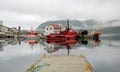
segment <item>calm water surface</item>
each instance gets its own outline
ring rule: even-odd
[[[50,54],[54,54],[75,55],[80,55],[82,53],[88,60],[96,72],[120,72],[120,39],[120,35],[116,36],[104,36],[100,38],[101,40],[97,42],[96,42],[92,40],[84,41],[80,41],[80,42],[69,45],[70,49],[67,49],[68,46],[67,46],[63,44],[61,45],[57,43],[48,43],[44,41],[40,40],[34,40],[20,39],[22,40],[14,39],[0,39],[0,72],[25,72],[25,70],[29,68],[31,64],[35,63],[44,53]],[[88,41],[88,45],[87,43]]]

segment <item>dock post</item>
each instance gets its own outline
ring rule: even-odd
[[[44,53],[43,58],[47,58],[47,55],[45,54]]]
[[[34,71],[36,69],[34,64],[32,64],[30,70]]]
[[[85,70],[90,70],[90,64],[86,64],[85,68],[87,69]]]
[[[80,58],[83,58],[83,56],[84,55],[80,54]]]

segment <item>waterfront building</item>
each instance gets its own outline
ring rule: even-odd
[[[60,25],[56,24],[51,24],[45,27],[45,31],[44,35],[48,35],[52,33],[52,34],[56,34],[60,33],[62,27]]]

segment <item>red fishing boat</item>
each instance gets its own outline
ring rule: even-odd
[[[75,40],[75,39],[78,34],[77,32],[73,31],[73,30],[69,25],[69,20],[67,20],[67,23],[68,25],[64,31],[60,31],[60,33],[58,34],[51,34],[47,36],[47,42],[53,42],[51,41],[56,42],[61,42],[67,40]]]
[[[32,26],[30,32],[29,31],[27,36],[30,37],[38,37],[38,33],[33,31]]]
[[[49,43],[49,42],[63,42],[66,41],[66,40],[69,41],[69,40],[79,40],[79,39],[84,39],[87,36],[89,38],[89,37],[92,37],[94,40],[98,40],[100,35],[102,33],[98,31],[95,31],[92,35],[88,35],[88,31],[87,30],[80,30],[78,33],[73,30],[69,25],[69,20],[67,20],[67,23],[68,24],[66,28],[64,31],[60,31],[60,33],[59,34],[53,34],[52,33],[48,35],[47,35],[47,41]],[[88,35],[88,36],[87,35]]]
[[[97,31],[93,34],[95,35],[99,35],[97,36],[101,35],[101,32]]]

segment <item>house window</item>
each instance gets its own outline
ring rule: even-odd
[[[50,29],[51,30],[52,30],[51,26]]]
[[[48,28],[47,29],[48,31]]]

